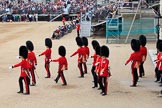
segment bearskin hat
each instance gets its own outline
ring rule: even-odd
[[[88,41],[87,37],[82,37],[83,44],[84,46],[88,46]]]
[[[19,51],[19,56],[24,57],[22,58],[26,59],[28,55],[28,51],[26,46],[20,46]]]
[[[97,55],[101,55],[101,47],[100,46],[96,46],[95,50],[96,54]]]
[[[147,41],[145,36],[144,35],[140,35],[139,40],[141,45],[144,46],[146,45]]]
[[[83,47],[83,42],[81,38],[80,37],[76,37],[76,41],[77,45],[81,47],[82,45]]]
[[[162,42],[159,42],[158,45],[158,49],[161,53],[162,51]]]
[[[101,56],[108,57],[109,57],[109,48],[107,46],[103,45],[101,48]]]
[[[45,45],[50,48],[52,48],[52,42],[50,38],[46,38],[45,41]]]
[[[79,20],[76,20],[76,23],[79,23]]]
[[[34,49],[33,43],[30,41],[26,41],[26,46],[28,50],[33,51]]]
[[[136,51],[135,52],[140,50],[140,44],[139,40],[133,39],[131,41],[131,46],[132,50]]]
[[[92,46],[94,50],[95,50],[97,46],[100,46],[98,42],[99,41],[93,40],[92,42]]]
[[[66,54],[66,50],[64,46],[60,46],[58,50],[60,56],[65,56]]]
[[[156,44],[157,51],[158,49],[159,51],[159,44],[160,42],[161,44],[162,40],[158,40]]]

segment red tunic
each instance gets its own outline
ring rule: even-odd
[[[81,30],[80,29],[80,24],[77,24],[76,27],[77,31]]]
[[[109,62],[109,60],[105,58],[102,58],[101,61],[100,65],[101,63],[100,68],[100,72],[101,70],[100,75],[101,76],[107,77],[109,74],[108,68]]]
[[[21,77],[25,77],[28,76],[28,69],[32,67],[30,66],[29,61],[28,63],[26,59],[23,59],[20,63],[13,65],[13,67],[17,67],[21,66],[21,71],[20,75]]]
[[[50,48],[47,48],[45,51],[40,54],[40,56],[45,55],[45,62],[49,62],[49,59],[51,59],[51,52],[52,52]]]
[[[128,60],[127,60],[125,64],[128,64],[131,60],[132,62],[132,66],[134,69],[137,65],[138,68],[142,60],[141,52],[139,51],[137,52],[133,52],[130,56]]]
[[[142,46],[141,45],[140,50],[142,57],[142,61],[146,61],[145,60],[147,56],[147,48]]]
[[[159,57],[158,60],[159,58],[158,62],[159,62],[158,70],[162,71],[162,53],[159,53]]]
[[[86,55],[86,59],[88,59],[90,52],[89,51],[89,47],[85,46],[84,47]]]
[[[28,52],[27,62],[28,61],[32,67],[36,65],[34,64],[37,64],[37,60],[34,52],[30,51],[32,52]]]
[[[81,48],[77,48],[79,49],[71,55],[71,57],[77,54],[78,54],[78,62],[81,63],[79,62],[84,62],[86,60],[86,56],[85,49],[83,47],[79,47]]]
[[[100,69],[101,63],[100,65],[102,58],[99,56],[97,56],[96,63],[95,62],[96,69],[95,67],[95,72],[100,75],[100,71],[101,67]]]
[[[158,68],[160,63],[159,58],[160,60],[160,53],[157,54],[157,60],[156,58],[157,63],[156,61],[156,67]]]
[[[62,22],[65,22],[66,20],[63,16]]]
[[[93,61],[92,65],[95,66],[97,58],[97,55],[95,53],[93,56]]]
[[[59,64],[58,72],[63,71],[68,68],[68,65],[66,57],[62,56],[57,59],[55,60],[52,60],[52,62],[58,62]]]

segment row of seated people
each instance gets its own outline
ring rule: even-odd
[[[51,39],[59,39],[65,35],[72,32],[72,29],[73,31],[76,27],[76,20],[74,20],[70,22],[69,23],[62,26],[57,27],[56,31],[55,29],[52,35]]]

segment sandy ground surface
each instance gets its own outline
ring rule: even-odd
[[[132,51],[129,44],[107,44],[110,49],[110,63],[112,76],[109,80],[109,88],[108,95],[104,97],[100,95],[100,91],[96,89],[92,89],[93,83],[92,85],[91,64],[92,60],[93,59],[89,58],[88,63],[88,74],[82,79],[78,78],[79,74],[79,71],[77,67],[77,56],[70,58],[70,55],[78,48],[75,42],[76,32],[75,30],[71,33],[65,36],[59,40],[53,40],[52,54],[52,58],[57,58],[58,54],[57,50],[60,45],[66,46],[67,52],[67,57],[69,64],[69,69],[64,72],[66,79],[68,83],[68,86],[61,86],[62,82],[60,79],[57,85],[54,81],[53,81],[57,74],[58,64],[56,63],[51,63],[50,68],[52,76],[50,79],[45,79],[46,73],[44,67],[44,57],[37,58],[38,62],[37,70],[36,70],[39,76],[39,80],[37,77],[37,85],[34,87],[30,87],[31,94],[27,96],[15,93],[19,90],[18,80],[20,72],[20,68],[15,68],[10,70],[7,68],[13,64],[20,62],[21,61],[15,57],[18,55],[18,50],[20,45],[24,45],[27,40],[33,41],[35,48],[35,52],[38,56],[45,48],[44,43],[44,39],[47,37],[51,37],[53,30],[58,26],[62,24],[61,22],[55,22],[51,23],[45,22],[41,22],[37,23],[0,23],[0,108],[109,108],[158,108],[162,106],[162,98],[157,96],[162,88],[159,87],[159,84],[154,82],[154,68],[149,55],[147,56],[147,60],[144,65],[146,74],[144,78],[140,79],[137,87],[133,88],[130,87],[132,77],[130,70],[130,64],[126,66],[124,64],[126,60],[129,56]],[[148,49],[155,49],[155,43],[148,43],[147,45]],[[105,44],[105,39],[101,38],[96,38],[100,43],[101,45]],[[89,44],[91,50],[91,56],[93,53],[92,46]],[[90,37],[89,39],[89,43],[94,39]]]

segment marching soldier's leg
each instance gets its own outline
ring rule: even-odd
[[[16,93],[23,93],[23,81],[22,83],[23,77],[19,77],[19,83],[20,91]]]

